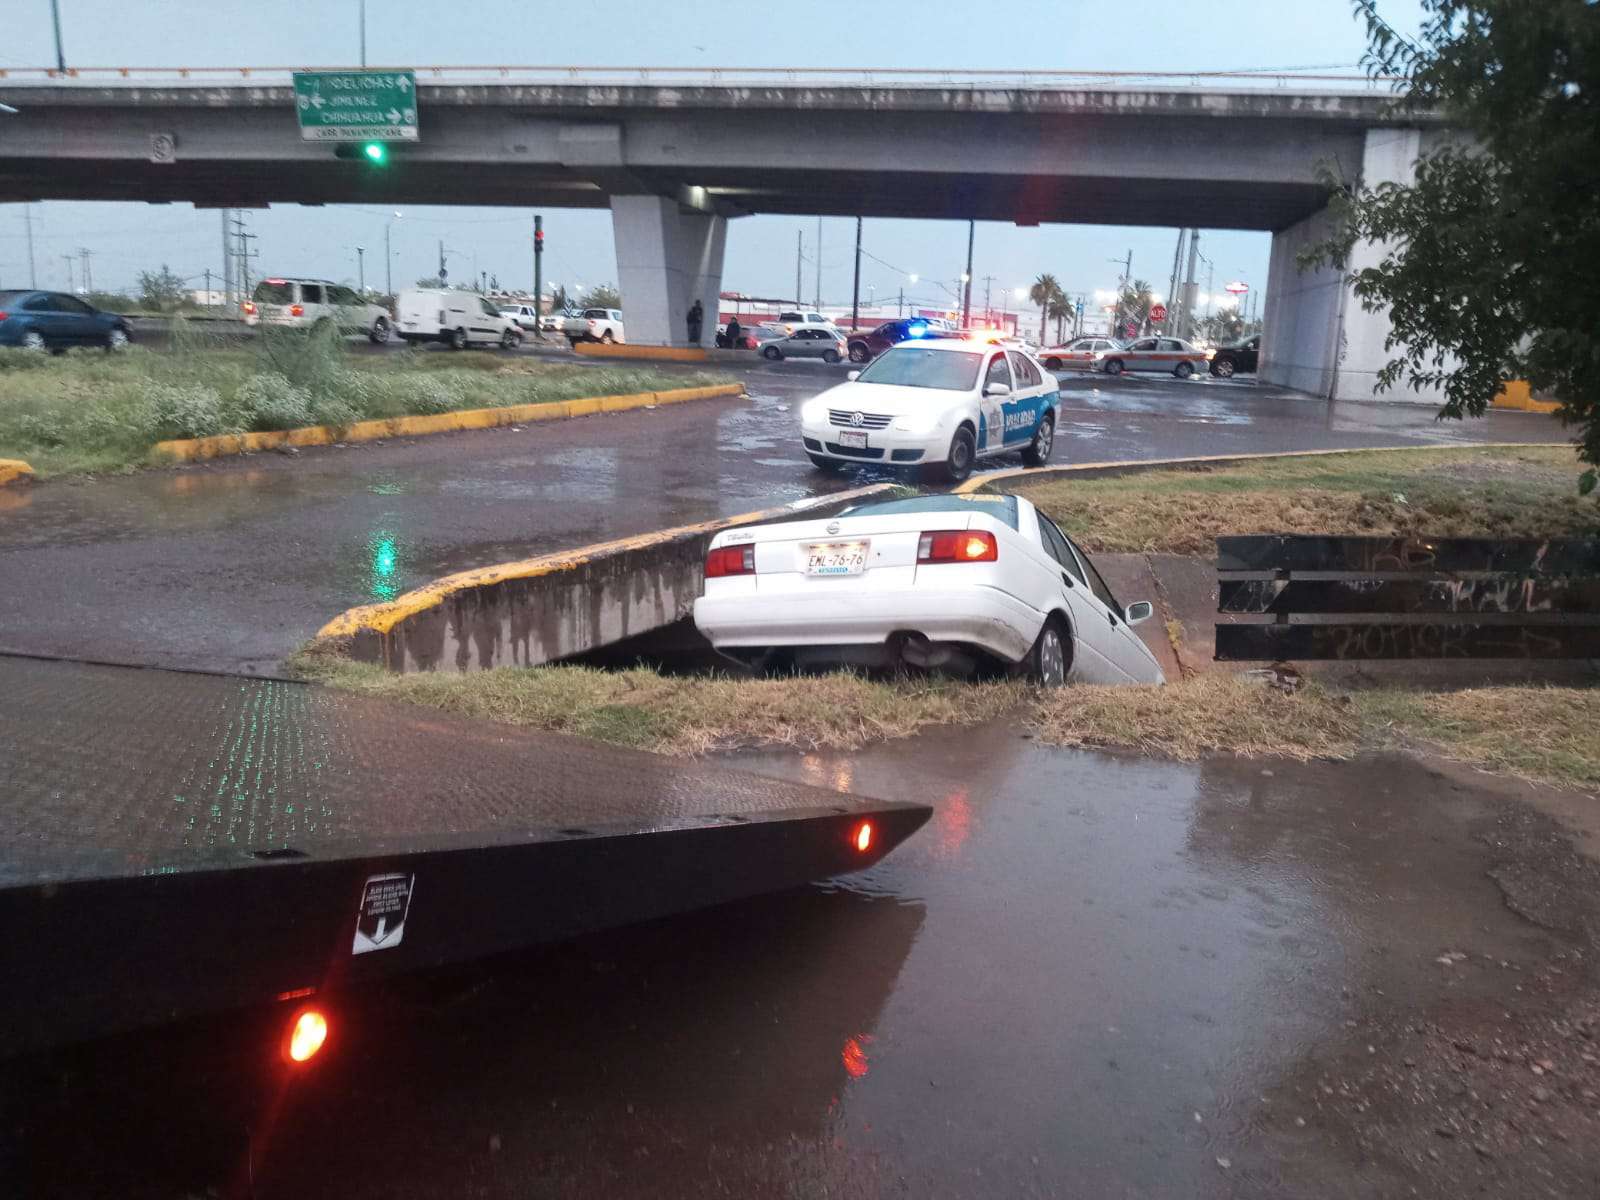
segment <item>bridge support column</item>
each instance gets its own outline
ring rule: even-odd
[[[726,217],[684,209],[677,200],[654,196],[623,195],[611,198],[619,287],[622,294],[627,342],[638,345],[688,346],[687,314],[697,298],[704,309],[700,344],[713,345],[716,332],[726,236]]]
[[[1374,400],[1437,404],[1438,393],[1416,391],[1401,385],[1380,394],[1374,392],[1378,372],[1390,356],[1384,344],[1391,326],[1386,312],[1366,312],[1346,281],[1348,273],[1326,266],[1302,273],[1297,262],[1299,252],[1329,235],[1332,225],[1326,209],[1273,235],[1264,319],[1260,373],[1261,381],[1336,400]],[[1368,188],[1384,182],[1410,183],[1423,142],[1420,130],[1380,128],[1367,132],[1362,165],[1362,181]],[[1354,248],[1347,271],[1358,271],[1380,261],[1388,247],[1365,242]]]

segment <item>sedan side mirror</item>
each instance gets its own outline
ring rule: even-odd
[[[852,370],[847,372],[846,379],[852,382],[857,380],[861,373],[859,370]]]
[[[1140,601],[1127,605],[1124,615],[1127,624],[1131,626],[1141,623],[1152,617],[1154,612],[1152,603],[1147,601]]]
[[[994,397],[1001,398],[1010,396],[1012,390],[1009,385],[1001,383],[990,383],[985,386],[983,394],[988,397]]]

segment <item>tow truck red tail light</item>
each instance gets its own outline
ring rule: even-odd
[[[998,546],[994,534],[985,530],[966,531],[936,531],[923,533],[919,541],[917,560],[919,564],[932,564],[966,562],[993,562],[998,560]]]
[[[321,1050],[326,1041],[329,1030],[329,1023],[324,1013],[313,1008],[299,1010],[291,1022],[285,1038],[283,1051],[285,1059],[292,1064],[306,1063]]]
[[[753,544],[740,546],[729,546],[712,549],[707,556],[705,570],[706,579],[740,575],[751,575],[755,573]]]
[[[852,839],[853,844],[858,852],[865,853],[872,847],[874,836],[874,829],[871,821],[863,821],[857,826]]]

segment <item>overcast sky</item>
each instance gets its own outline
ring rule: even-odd
[[[1365,44],[1348,0],[1146,0],[1123,8],[1097,0],[1013,0],[1002,6],[935,0],[908,6],[807,4],[792,21],[778,8],[685,0],[605,0],[602,20],[578,19],[579,7],[500,3],[485,20],[442,20],[439,5],[411,0],[370,0],[367,60],[380,65],[594,65],[999,68],[1128,70],[1354,68]],[[358,0],[60,0],[66,61],[77,66],[348,65],[358,61]],[[65,286],[64,253],[90,249],[96,289],[129,289],[140,270],[165,263],[188,278],[221,270],[219,215],[178,205],[151,207],[122,203],[40,203],[32,209],[39,286]],[[1120,268],[1107,261],[1133,251],[1135,273],[1167,287],[1177,231],[1099,226],[1016,227],[982,222],[977,231],[975,307],[982,305],[982,277],[994,276],[995,299],[1048,270],[1073,292],[1113,287]],[[452,277],[483,269],[525,287],[531,280],[530,211],[473,207],[412,207],[392,229],[396,287],[433,272],[440,237],[453,250]],[[287,206],[251,214],[263,271],[357,281],[357,245],[366,247],[367,283],[381,286],[385,208]],[[886,264],[863,261],[862,295],[893,296],[908,273],[954,281],[965,265],[964,223],[868,219],[863,245]],[[803,231],[809,257],[817,237],[816,219],[758,215],[731,223],[723,287],[766,296],[792,292],[796,230]],[[602,211],[545,210],[547,278],[566,284],[606,282],[616,278],[609,215]],[[51,65],[54,59],[49,0],[6,0],[0,67]],[[1229,279],[1264,282],[1270,239],[1264,234],[1218,232],[1202,236],[1202,252],[1214,262],[1217,288]],[[849,303],[854,222],[828,218],[822,229],[823,300]],[[25,285],[28,268],[21,205],[0,205],[0,286]],[[1419,0],[1385,0],[1384,11],[1395,26],[1415,28]],[[912,289],[931,303],[939,294],[925,282]]]

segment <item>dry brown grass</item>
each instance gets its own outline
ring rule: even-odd
[[[874,682],[846,674],[762,680],[665,676],[643,667],[614,673],[579,667],[509,668],[463,675],[435,674],[396,675],[379,669],[321,656],[301,656],[292,664],[300,674],[344,689],[495,721],[566,733],[680,756],[750,746],[791,746],[805,748],[849,748],[910,735],[930,726],[975,724],[990,720],[1022,700],[1024,688],[1000,683],[968,685],[946,680]]]
[[[1205,675],[1163,687],[1077,686],[1040,694],[1035,712],[1042,742],[1077,747],[1124,747],[1188,762],[1211,753],[1230,753],[1251,757],[1282,757],[1300,760],[1350,757],[1360,747],[1361,720],[1349,699],[1312,684],[1291,695],[1232,675]]]
[[[1530,447],[1428,451],[1374,451],[1332,456],[1270,460],[1202,470],[1168,470],[1097,479],[1054,478],[1021,484],[1015,489],[1038,504],[1091,552],[1164,552],[1210,556],[1216,536],[1253,533],[1405,534],[1523,537],[1600,535],[1600,505],[1576,495],[1578,464],[1572,450]]]
[[[1454,759],[1540,781],[1592,790],[1600,787],[1600,689],[1557,687],[1497,687],[1442,693],[1430,693],[1384,689],[1352,694],[1369,734],[1379,738],[1433,749]]]

